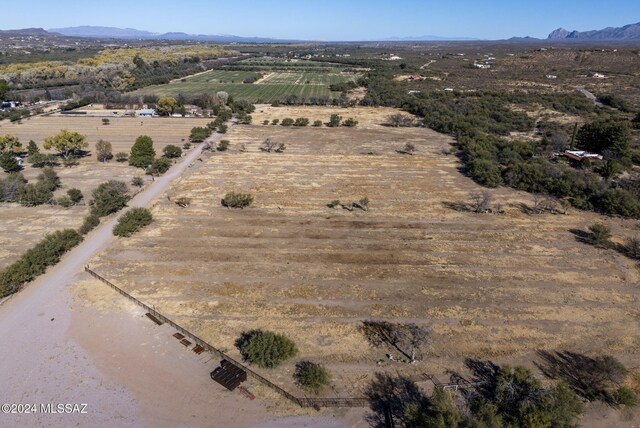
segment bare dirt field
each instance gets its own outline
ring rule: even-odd
[[[460,173],[457,158],[445,154],[449,149],[449,138],[423,128],[395,129],[379,126],[388,112],[379,108],[352,114],[366,125],[356,128],[286,128],[279,126],[238,126],[229,134],[230,152],[212,155],[205,163],[184,176],[153,208],[155,224],[133,238],[121,240],[92,260],[92,268],[234,357],[240,357],[233,343],[242,331],[258,328],[285,333],[297,342],[301,355],[278,370],[262,370],[267,377],[302,395],[290,379],[295,361],[307,359],[328,365],[335,381],[327,396],[360,396],[372,373],[379,370],[402,371],[420,381],[422,372],[444,377],[446,369],[460,370],[465,358],[491,359],[499,363],[532,365],[535,349],[568,350],[589,354],[611,353],[631,367],[637,366],[640,346],[639,273],[637,266],[621,255],[579,243],[570,229],[583,229],[597,221],[609,223],[617,236],[637,233],[636,223],[575,211],[565,215],[525,215],[520,204],[532,204],[531,195],[507,189],[490,191],[506,212],[501,215],[481,214],[452,210],[448,204],[468,200],[468,192],[482,189]],[[422,361],[415,366],[386,360],[387,349],[371,349],[357,328],[363,320],[371,318],[420,323],[431,327],[435,333]],[[220,206],[220,199],[229,190],[250,192],[256,198],[252,208],[230,211]],[[328,117],[329,111],[264,109],[253,117]],[[331,200],[353,201],[365,196],[371,200],[369,212],[326,208]],[[288,145],[284,154],[262,153],[258,147],[266,137]],[[401,155],[394,151],[410,141],[418,148],[414,156]],[[187,195],[194,202],[185,210],[168,200]]]
[[[90,145],[88,150],[93,151],[96,143],[100,138],[112,142],[114,154],[121,151],[128,153],[138,135],[150,135],[154,140],[154,147],[158,156],[162,155],[162,148],[171,143],[182,147],[182,139],[187,140],[192,127],[204,125],[207,121],[203,119],[159,119],[113,118],[108,126],[101,125],[101,118],[55,117],[35,117],[20,124],[3,123],[0,129],[0,135],[11,134],[18,137],[25,147],[29,140],[35,140],[41,149],[44,138],[65,128],[85,134]],[[47,233],[68,227],[75,228],[81,226],[83,217],[88,213],[88,206],[80,205],[66,209],[54,206],[22,207],[17,204],[0,203],[0,269],[18,258],[22,252],[30,248]],[[134,176],[144,176],[144,172],[125,163],[112,162],[100,163],[96,159],[94,154],[80,159],[78,166],[67,168],[60,166],[55,168],[62,182],[62,187],[55,192],[56,197],[64,195],[68,189],[76,187],[84,193],[86,203],[90,198],[91,192],[101,183],[112,179],[121,180],[130,183]],[[41,170],[25,163],[25,168],[22,172],[29,181],[35,181]],[[0,177],[5,177],[4,173],[0,172]]]

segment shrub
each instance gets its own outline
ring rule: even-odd
[[[35,184],[27,184],[20,189],[19,201],[22,206],[31,207],[49,203],[53,197],[53,193],[48,183],[41,181]]]
[[[28,162],[32,164],[32,166],[36,168],[49,167],[59,165],[58,159],[54,155],[39,153],[32,154],[28,158]]]
[[[120,237],[129,237],[146,226],[152,223],[153,219],[151,212],[146,208],[134,208],[122,215],[113,230],[113,235]]]
[[[187,197],[180,197],[175,200],[175,204],[183,208],[189,207],[191,203],[191,199]]]
[[[224,197],[222,201],[223,206],[230,208],[241,208],[247,207],[251,205],[253,201],[253,196],[249,194],[240,193],[234,192],[227,192]]]
[[[355,127],[359,122],[353,118],[349,118],[345,120],[342,125],[348,127]]]
[[[589,226],[590,234],[587,239],[590,244],[601,246],[608,246],[610,242],[609,240],[611,237],[611,229],[606,225],[598,223]]]
[[[217,132],[221,134],[226,134],[227,130],[228,130],[228,126],[226,124],[222,124],[218,127],[218,131]]]
[[[61,184],[59,177],[55,171],[51,168],[46,168],[38,175],[37,180],[45,185],[52,191],[56,190]]]
[[[290,118],[284,118],[281,123],[282,126],[291,126],[295,124],[295,123],[294,119]]]
[[[131,149],[131,152],[129,158],[129,165],[141,168],[146,168],[152,163],[155,156],[155,151],[153,147],[153,141],[151,137],[144,135],[137,138]]]
[[[217,150],[223,152],[223,151],[227,151],[230,143],[229,140],[221,140],[218,145],[217,148]]]
[[[324,123],[320,120],[316,120],[313,122],[313,126],[316,127],[321,127],[323,124]]]
[[[80,234],[85,235],[95,228],[100,224],[100,219],[97,215],[93,214],[89,214],[84,220],[83,224],[81,226],[78,230]]]
[[[342,118],[340,115],[336,114],[332,114],[330,117],[329,121],[326,125],[329,127],[336,127],[340,126],[342,119]]]
[[[57,197],[56,203],[60,206],[65,207],[63,208],[68,208],[74,205],[70,198],[67,196],[62,196],[58,198]]]
[[[198,143],[202,142],[210,136],[212,132],[217,126],[215,122],[211,122],[205,127],[196,127],[192,128],[189,139],[194,143]]]
[[[613,393],[613,400],[617,405],[627,407],[635,407],[638,403],[638,398],[636,394],[629,388],[625,386],[618,387]]]
[[[73,204],[77,204],[82,201],[84,197],[82,193],[79,189],[75,188],[74,188],[67,190],[67,194],[70,200]]]
[[[472,179],[473,179],[479,183],[491,187],[496,187],[502,184],[503,182],[499,165],[491,160],[482,158],[476,158],[468,164],[468,172]]]
[[[279,119],[273,119],[271,123],[271,125],[277,125],[279,123]]]
[[[340,204],[340,200],[337,199],[332,201],[326,205],[330,208],[335,208],[339,206]]]
[[[164,156],[169,159],[174,158],[178,158],[182,156],[182,150],[180,147],[173,145],[167,145],[163,150]]]
[[[183,149],[185,150],[189,150],[191,147],[191,143],[187,142],[183,144]]]
[[[147,169],[147,174],[154,175],[161,175],[165,173],[170,169],[172,164],[171,160],[164,158],[158,158],[153,161],[150,168]]]
[[[263,121],[263,125],[268,125],[269,124],[269,120],[268,119]]]
[[[116,212],[125,207],[130,198],[127,185],[121,181],[111,180],[101,184],[92,193],[93,199],[91,203],[92,207],[91,212],[99,217],[103,217]]]
[[[131,181],[131,185],[141,188],[144,184],[144,181],[142,177],[138,176],[134,177],[133,177]]]
[[[267,368],[273,368],[278,366],[286,360],[295,356],[298,352],[295,343],[283,335],[267,331],[257,330],[253,330],[242,334],[235,344],[245,360],[260,367]]]
[[[116,152],[115,158],[117,162],[124,162],[128,161],[129,157],[129,156],[127,153],[123,152],[118,152],[117,154]]]
[[[0,274],[0,297],[4,297],[18,291],[21,286],[45,272],[47,267],[55,264],[59,261],[63,254],[80,243],[83,238],[79,233],[71,229],[65,229],[45,236],[36,246],[29,250],[24,254],[15,262],[4,269]]]
[[[330,384],[331,380],[328,370],[322,365],[306,361],[302,361],[296,365],[296,370],[293,376],[302,388],[316,394],[320,393],[324,388]]]
[[[297,118],[294,123],[294,126],[303,127],[308,126],[310,121],[309,120],[308,118]]]

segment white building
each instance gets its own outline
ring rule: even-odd
[[[156,110],[154,109],[143,109],[136,111],[136,116],[141,117],[156,117],[158,116]]]

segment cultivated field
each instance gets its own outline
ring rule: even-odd
[[[572,211],[567,215],[526,215],[520,204],[532,204],[531,196],[508,189],[491,191],[505,211],[504,215],[476,214],[451,209],[449,204],[467,200],[469,191],[482,189],[459,173],[457,158],[448,154],[450,139],[423,128],[397,129],[380,127],[387,111],[357,109],[371,120],[354,129],[292,128],[259,125],[236,127],[229,135],[231,150],[223,154],[217,153],[180,180],[154,207],[155,224],[133,238],[121,240],[90,263],[98,272],[237,358],[234,342],[241,332],[255,328],[270,329],[292,336],[300,349],[299,358],[325,363],[334,374],[334,387],[326,395],[358,395],[376,370],[404,371],[420,381],[422,372],[443,376],[446,369],[460,369],[465,358],[483,358],[530,365],[535,349],[568,350],[586,353],[612,353],[631,366],[637,365],[640,347],[639,272],[632,262],[618,254],[579,243],[570,229],[584,229],[597,220],[612,224],[617,235],[633,233],[634,222],[605,219],[594,214]],[[372,350],[357,329],[361,321],[372,318],[430,325],[435,333],[424,360],[416,365],[388,362],[383,348]],[[256,199],[252,208],[231,211],[220,206],[220,198],[229,190],[252,192]],[[331,200],[354,201],[366,195],[371,200],[369,212],[326,208]],[[295,391],[291,378],[294,360],[281,369],[266,372],[267,376]],[[267,154],[258,149],[265,137],[288,145],[284,154]],[[418,148],[414,156],[401,155],[394,151],[410,141]],[[185,210],[168,200],[183,196],[192,198],[192,205]],[[292,117],[310,116],[302,110]],[[247,152],[237,151],[242,143]]]
[[[271,72],[265,71],[266,75],[263,79],[253,84],[244,84],[243,80],[256,72],[225,70],[214,70],[171,82],[167,84],[150,86],[131,93],[137,95],[176,96],[180,94],[188,96],[225,91],[237,99],[245,99],[252,102],[263,103],[269,103],[280,99],[287,95],[297,95],[305,97],[313,97],[328,96],[335,97],[340,95],[329,90],[329,84],[356,80],[358,76],[353,73],[344,72],[339,69],[329,68],[325,71],[277,71]]]
[[[121,151],[128,153],[138,135],[150,135],[154,140],[154,146],[158,156],[162,155],[162,148],[170,143],[182,146],[182,140],[187,139],[191,128],[195,126],[202,126],[209,120],[201,119],[161,119],[111,118],[111,125],[103,126],[100,118],[78,117],[55,117],[35,117],[18,124],[3,122],[0,128],[0,135],[11,134],[19,137],[24,147],[31,138],[42,148],[44,138],[66,128],[86,135],[90,146],[89,150],[94,150],[95,144],[100,138],[112,142],[114,154]],[[46,205],[29,208],[16,204],[0,203],[0,269],[15,260],[26,250],[31,247],[47,233],[69,227],[75,228],[81,226],[83,217],[88,213],[88,206],[84,205],[72,207],[67,209]],[[142,170],[114,161],[105,164],[96,161],[95,155],[79,159],[79,165],[71,168],[55,167],[56,171],[61,178],[62,188],[55,192],[56,197],[64,195],[68,189],[75,187],[82,191],[87,203],[93,189],[103,182],[113,179],[121,180],[129,183],[134,176],[145,176]],[[30,181],[34,181],[41,170],[25,164],[24,176]],[[0,176],[5,177],[5,173],[0,172]]]

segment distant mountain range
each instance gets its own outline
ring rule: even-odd
[[[51,29],[48,31],[70,37],[97,38],[122,39],[164,40],[188,40],[208,42],[231,43],[287,43],[298,42],[301,40],[287,40],[264,37],[247,37],[223,34],[205,35],[188,34],[181,32],[156,33],[128,28],[124,29],[113,27],[87,26],[72,27]]]
[[[25,28],[27,29],[9,30],[0,30],[0,35],[14,35],[35,36],[52,36],[52,34],[41,28]]]
[[[392,37],[381,40],[382,41],[474,41],[479,39],[464,37],[446,37],[430,35],[424,35],[426,36],[404,37]]]
[[[583,32],[575,31],[569,31],[563,28],[558,29],[549,34],[548,40],[562,40],[569,41],[573,40],[588,41],[601,41],[608,40],[631,41],[640,40],[640,23],[636,23],[620,27],[609,27],[601,30],[587,31]]]

